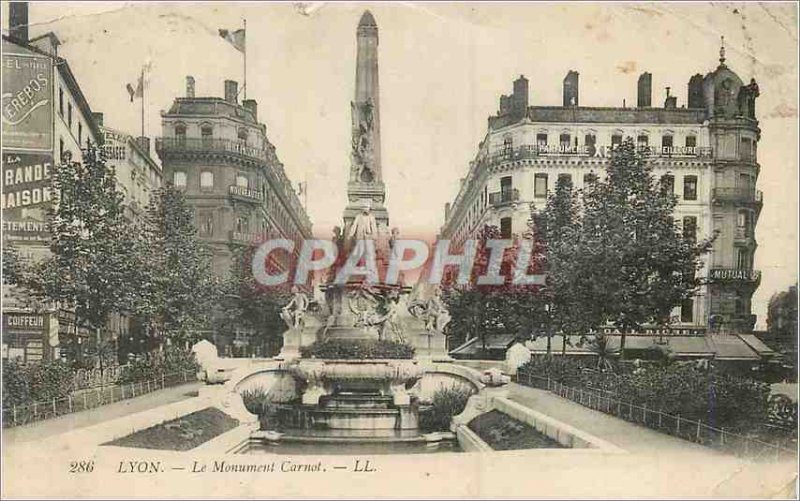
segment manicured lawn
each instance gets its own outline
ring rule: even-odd
[[[530,426],[507,415],[497,410],[492,410],[473,419],[467,426],[495,450],[509,450],[543,448],[564,448],[562,445],[539,432]]]
[[[138,448],[183,451],[192,449],[238,426],[239,422],[218,409],[210,407],[187,415],[134,433],[102,445],[109,445]]]

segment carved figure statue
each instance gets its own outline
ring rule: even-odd
[[[378,233],[377,223],[375,217],[371,213],[371,206],[369,200],[362,206],[362,211],[354,220],[348,232],[349,248],[359,259],[366,254],[366,240],[376,240]]]
[[[290,329],[293,328],[303,328],[305,324],[304,320],[305,314],[309,306],[309,300],[305,293],[301,292],[297,286],[293,286],[292,289],[293,297],[287,305],[282,308],[281,317]]]
[[[352,167],[351,178],[361,182],[369,183],[373,181],[375,176],[372,165],[372,160],[374,147],[373,142],[373,135],[374,119],[373,112],[374,106],[370,98],[364,103],[351,103],[351,111],[354,117],[352,147]]]
[[[426,330],[430,332],[443,332],[444,328],[451,321],[451,317],[441,297],[438,287],[431,298],[426,301],[417,300],[412,302],[408,309],[413,316],[424,321]]]

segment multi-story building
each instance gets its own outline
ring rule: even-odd
[[[156,140],[156,150],[162,161],[165,182],[185,191],[187,200],[193,209],[199,237],[212,250],[214,274],[225,276],[230,272],[235,250],[265,239],[281,238],[295,241],[294,258],[299,252],[301,241],[312,237],[311,223],[266,134],[266,126],[258,122],[256,101],[251,98],[238,103],[238,82],[225,81],[224,97],[195,97],[193,77],[187,78],[186,96],[176,98],[168,112],[162,113],[163,137]],[[245,355],[252,353],[249,330],[236,328],[233,336],[215,332],[215,341],[221,353]],[[273,253],[269,258],[275,269],[286,270],[289,265],[289,257],[284,253]]]
[[[100,125],[104,136],[104,143],[102,148],[107,164],[114,166],[118,189],[123,194],[125,207],[125,216],[132,221],[143,221],[153,192],[162,186],[162,173],[160,165],[152,158],[150,151],[150,138],[142,136],[136,137],[103,125],[103,115],[95,112],[95,118]]]
[[[212,249],[215,274],[226,275],[230,269],[233,245],[244,245],[266,238],[284,238],[298,242],[312,237],[310,220],[266,135],[266,126],[257,121],[257,102],[249,98],[239,105],[237,81],[225,81],[225,98],[194,96],[194,79],[188,76],[186,97],[176,98],[168,112],[162,114],[163,137],[156,140],[156,150],[162,161],[165,181],[185,191],[187,199],[194,210],[199,236]]]
[[[50,184],[53,167],[69,152],[73,160],[82,162],[82,149],[88,141],[97,144],[102,143],[102,134],[94,119],[89,105],[67,61],[58,55],[59,39],[51,32],[34,38],[29,38],[27,2],[11,2],[9,9],[9,35],[2,37],[3,68],[2,193],[3,245],[13,244],[24,261],[42,260],[49,252],[49,235],[46,228],[46,211],[52,200]],[[48,305],[34,305],[33,299],[15,286],[3,283],[2,357],[34,362],[59,356],[59,335],[71,334],[71,327]]]
[[[762,193],[755,188],[759,170],[756,153],[760,133],[754,103],[760,92],[754,79],[747,85],[726,64],[722,48],[718,67],[706,75],[693,75],[688,83],[688,102],[680,107],[668,87],[663,106],[652,106],[651,74],[645,73],[639,76],[637,106],[616,108],[579,105],[579,74],[571,70],[563,80],[563,106],[529,106],[528,81],[523,75],[513,83],[513,94],[500,97],[499,111],[488,119],[488,130],[453,203],[446,205],[441,237],[463,243],[485,225],[496,225],[506,238],[526,232],[532,211],[543,208],[559,177],[568,177],[578,190],[594,176],[603,178],[611,150],[627,137],[632,137],[654,167],[654,174],[679,200],[674,214],[684,233],[704,237],[720,232],[701,272],[710,279],[695,298],[677,307],[674,315],[680,320],[678,328],[703,330],[707,327],[736,332],[751,331],[756,318],[751,314],[751,297],[760,280],[760,271],[753,269],[753,256],[756,246],[754,231],[762,204]]]

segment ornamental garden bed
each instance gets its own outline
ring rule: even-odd
[[[471,420],[467,426],[485,442],[495,450],[509,450],[551,448],[565,448],[564,446],[541,433],[532,427],[497,410],[493,410],[487,413],[478,416]]]
[[[331,339],[324,341],[318,341],[300,348],[300,353],[303,358],[350,360],[395,359],[412,359],[415,352],[414,347],[405,343],[385,340],[365,340]]]
[[[184,451],[192,449],[238,426],[239,422],[218,409],[210,407],[170,421],[165,422],[120,438],[104,444],[125,447],[179,451]]]

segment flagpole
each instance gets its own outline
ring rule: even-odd
[[[244,56],[244,99],[247,100],[247,43],[246,38],[247,34],[246,27],[246,18],[243,18],[244,40],[244,52],[243,50]]]
[[[142,88],[141,105],[141,136],[144,137],[145,133],[144,117],[145,117],[144,111],[145,105],[144,103],[145,99],[145,90],[144,71],[144,67],[142,67],[141,72],[140,78]]]

